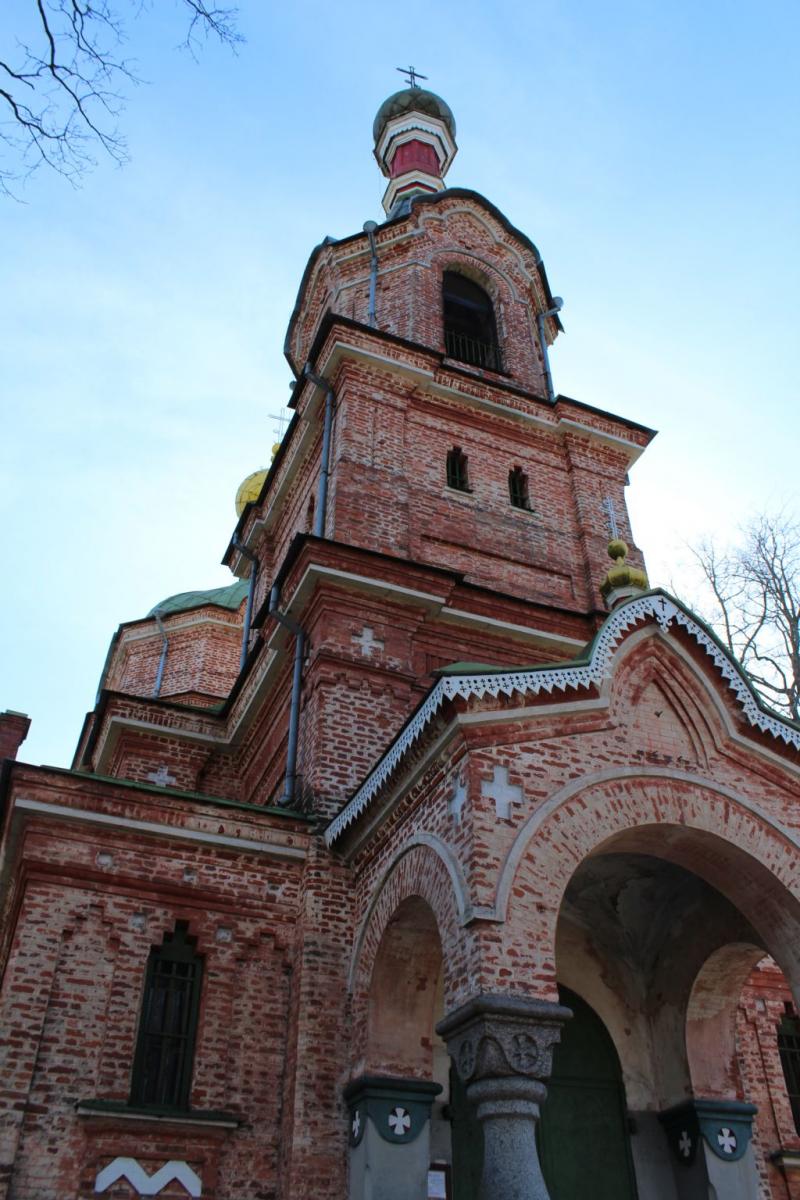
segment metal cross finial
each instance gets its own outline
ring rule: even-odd
[[[285,432],[287,421],[286,409],[278,414],[271,414],[268,419],[272,420],[277,423],[274,428],[274,434],[278,442],[282,441]]]
[[[410,68],[395,68],[401,73],[409,77],[407,81],[411,88],[420,88],[416,81],[418,79],[428,80],[428,77],[427,77],[417,72],[413,66],[408,67]]]
[[[606,497],[603,503],[608,519],[610,535],[614,539],[620,538],[619,530],[614,503],[610,497]]]

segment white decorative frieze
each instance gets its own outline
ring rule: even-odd
[[[135,1158],[118,1157],[100,1171],[96,1176],[94,1188],[95,1193],[105,1192],[120,1179],[126,1179],[141,1197],[155,1196],[172,1182],[177,1181],[183,1186],[190,1197],[200,1197],[202,1193],[202,1182],[197,1173],[184,1161],[170,1160],[150,1176]]]
[[[800,730],[797,725],[769,711],[759,703],[743,671],[700,622],[666,593],[652,592],[622,604],[611,613],[589,648],[588,657],[575,663],[529,670],[445,676],[432,689],[427,698],[358,791],[327,828],[325,838],[328,845],[333,844],[350,824],[365,810],[447,699],[458,697],[465,699],[500,696],[549,694],[599,686],[609,674],[612,656],[628,630],[647,620],[655,620],[665,635],[674,623],[687,631],[713,661],[736,698],[744,717],[751,726],[800,750]]]

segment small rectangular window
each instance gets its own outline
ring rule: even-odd
[[[448,452],[446,468],[447,486],[454,489],[466,492],[470,490],[468,482],[467,463],[467,457],[457,445]]]
[[[515,466],[509,473],[508,478],[509,496],[511,505],[517,508],[528,510],[530,508],[528,484],[528,477],[519,466]]]
[[[131,1104],[188,1110],[202,973],[202,960],[195,952],[195,939],[188,936],[186,922],[177,922],[174,933],[167,933],[162,944],[151,949],[148,961],[131,1086]]]

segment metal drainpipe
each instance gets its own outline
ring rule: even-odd
[[[552,404],[555,400],[555,395],[549,358],[549,354],[546,337],[545,326],[546,319],[559,313],[563,307],[563,300],[559,297],[553,297],[553,307],[537,315],[537,324],[543,359],[547,397]]]
[[[168,638],[161,617],[159,610],[157,608],[153,610],[153,616],[162,639],[162,647],[159,660],[153,694],[154,699],[160,695],[168,649]]]
[[[303,660],[305,648],[305,632],[298,624],[278,609],[280,594],[278,585],[273,585],[270,595],[269,614],[295,635],[295,648],[290,705],[286,768],[284,792],[279,803],[286,808],[294,803],[297,787],[297,758],[299,727],[300,695],[301,689]]]
[[[245,614],[239,669],[243,669],[247,656],[256,582],[258,569],[258,561],[256,555],[234,535],[232,544],[240,553],[250,561],[251,565],[247,602]]]
[[[369,220],[363,224],[363,229],[367,234],[369,240],[371,256],[370,265],[369,308],[368,319],[370,327],[376,328],[376,291],[378,262],[375,235],[377,225],[376,221]]]
[[[307,363],[304,369],[304,376],[311,380],[316,386],[324,390],[326,395],[321,458],[321,467],[318,494],[317,510],[315,516],[313,534],[318,537],[324,537],[327,503],[328,486],[330,471],[330,447],[333,413],[335,399],[333,389],[326,379],[312,371],[310,363]]]

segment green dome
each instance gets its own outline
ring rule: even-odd
[[[236,580],[233,584],[223,587],[201,591],[190,591],[173,595],[158,603],[147,615],[151,617],[157,612],[159,616],[172,615],[176,613],[210,605],[218,606],[231,610],[237,610],[247,594],[249,582]]]
[[[456,129],[455,119],[451,110],[444,100],[432,92],[416,87],[410,87],[399,91],[388,97],[379,108],[373,126],[373,135],[376,146],[388,120],[412,111],[420,112],[443,120],[447,126],[453,139],[455,139]]]

